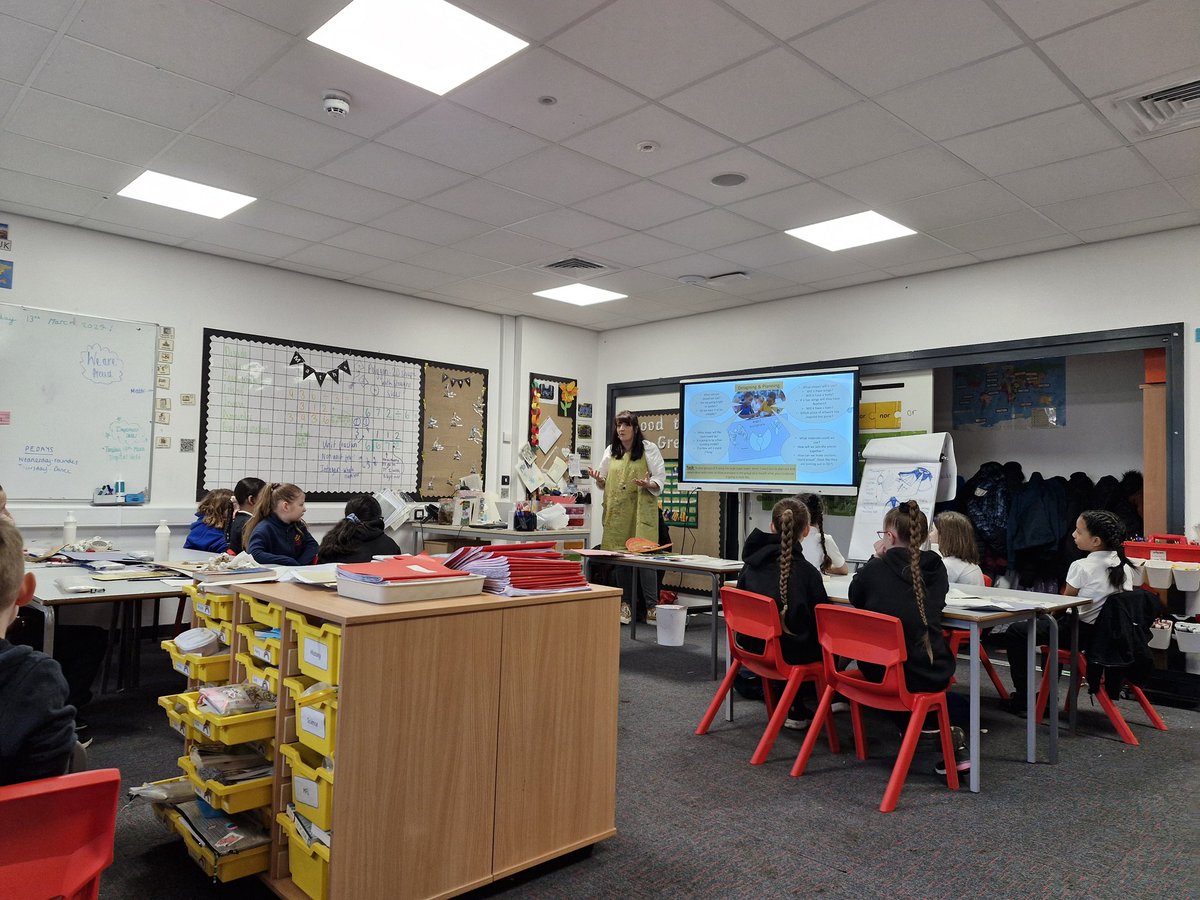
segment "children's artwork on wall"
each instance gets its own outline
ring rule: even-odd
[[[577,418],[581,420],[590,420],[592,417],[593,406],[591,402],[585,402],[581,401],[578,403],[577,414]]]
[[[562,448],[574,453],[576,447],[577,383],[575,379],[531,373],[529,384],[529,418],[528,441],[534,452],[534,463],[543,470],[548,467],[550,454],[559,454]],[[552,423],[550,428],[543,434],[546,424]]]
[[[953,371],[953,428],[967,430],[989,428],[1022,429],[1048,427],[1064,427],[1066,423],[1065,357],[969,366],[956,366]]]
[[[420,493],[423,498],[443,497],[454,493],[462,476],[484,473],[486,418],[486,385],[484,376],[479,370],[448,367],[440,364],[426,363],[424,371],[423,406],[424,425],[435,419],[439,423],[436,431],[425,426],[422,433],[424,440],[418,476],[420,480]],[[440,444],[442,450],[433,449]]]
[[[592,426],[585,424],[578,425],[577,434],[579,440],[592,440]]]
[[[577,448],[577,452],[581,460],[586,461],[590,461],[592,456],[590,445],[581,445]]]

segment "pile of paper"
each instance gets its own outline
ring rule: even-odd
[[[566,592],[586,589],[587,584],[578,562],[566,560],[554,547],[554,543],[549,541],[519,544],[479,546],[462,548],[445,561],[449,568],[485,576],[484,591],[509,596],[520,596],[545,593]]]
[[[424,554],[414,556],[402,555],[374,562],[353,564],[341,564],[337,566],[337,573],[339,577],[366,583],[383,584],[462,576],[464,572],[449,568],[440,561]]]
[[[191,761],[200,777],[228,785],[270,776],[273,772],[273,766],[258,750],[248,745],[237,745],[230,747],[222,745],[199,744],[194,746],[190,752]]]

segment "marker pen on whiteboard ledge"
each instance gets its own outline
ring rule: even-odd
[[[116,497],[118,503],[124,502],[125,496],[125,483],[122,475],[117,475],[114,485]]]

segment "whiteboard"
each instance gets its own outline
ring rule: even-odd
[[[102,318],[0,303],[0,356],[5,370],[0,385],[0,482],[11,499],[62,499],[91,501],[96,487],[123,479],[128,493],[148,491],[150,482],[154,392],[157,351],[157,325]]]

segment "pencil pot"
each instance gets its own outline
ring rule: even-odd
[[[684,606],[676,604],[659,604],[655,607],[656,613],[657,641],[660,645],[669,646],[682,646],[684,642],[687,610]]]

